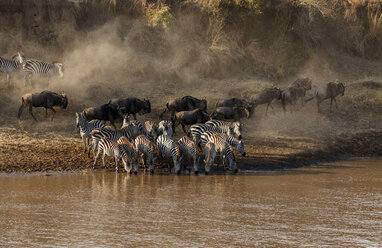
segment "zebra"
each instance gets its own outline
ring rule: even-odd
[[[210,168],[214,161],[216,156],[216,150],[215,145],[213,142],[209,141],[205,144],[205,157],[204,161],[205,165],[205,172],[207,175],[210,171]]]
[[[149,166],[150,170],[150,173],[153,174],[154,172],[154,163],[155,159],[153,155],[154,155],[154,145],[152,141],[148,139],[145,135],[139,135],[134,141],[135,149],[137,152],[141,154],[141,158],[143,161],[143,163],[146,167],[146,160],[148,159]]]
[[[138,155],[135,149],[135,147],[127,138],[123,136],[116,142],[120,145],[121,145],[127,154],[128,158],[128,162],[127,167],[125,164],[125,169],[128,173],[132,174],[132,167],[134,167],[134,173],[137,174],[138,172],[138,163],[139,165]]]
[[[123,128],[127,126],[132,124],[138,126],[139,129],[141,134],[143,133],[143,127],[142,123],[138,120],[130,120],[127,114],[126,114],[123,119],[122,127],[120,128]]]
[[[119,169],[118,164],[121,157],[126,171],[128,171],[127,168],[127,162],[128,164],[127,158],[127,154],[123,146],[112,140],[107,137],[102,137],[99,142],[98,149],[93,165],[94,170],[98,157],[102,151],[103,155],[102,160],[103,162],[103,166],[105,167],[105,155],[112,156],[115,158],[116,167],[115,168],[116,172],[119,172]]]
[[[119,130],[114,130],[107,128],[98,128],[91,131],[92,140],[93,154],[94,154],[99,144],[100,139],[103,137],[107,137],[112,140],[116,142],[118,141],[118,139],[124,136],[128,138],[129,140],[133,140],[135,138],[139,135],[138,127],[134,125],[132,125],[123,128]]]
[[[8,73],[7,74],[7,85],[8,89],[10,87],[11,79],[13,72],[17,70],[25,61],[26,60],[24,56],[19,52],[18,53],[11,57],[11,59],[7,59],[0,57],[0,72]]]
[[[158,127],[154,122],[150,121],[146,121],[143,126],[143,134],[152,141],[155,141],[158,136]]]
[[[220,136],[226,140],[231,146],[235,147],[238,152],[243,156],[247,155],[246,154],[244,147],[244,143],[243,140],[239,140],[232,136],[224,134],[225,133],[219,133],[208,131],[206,131],[201,135],[200,140],[201,144],[203,144],[203,146],[209,141],[211,136],[213,135],[217,135]]]
[[[167,136],[171,138],[173,134],[172,123],[168,120],[163,120],[159,122],[158,127],[158,134],[166,135]]]
[[[64,69],[64,64],[56,61],[49,63],[33,59],[29,59],[31,60],[26,60],[23,64],[23,70],[25,74],[25,78],[24,85],[27,86],[28,81],[31,86],[32,86],[31,81],[30,79],[31,75],[37,75],[35,74],[42,75],[48,77],[48,79],[55,74],[58,74],[62,79],[64,75],[63,71]]]
[[[172,158],[173,160],[174,167],[176,174],[180,174],[182,156],[181,158],[178,144],[169,137],[165,135],[160,135],[157,139],[158,148],[159,152],[159,158],[162,158],[162,154],[164,154],[166,158]],[[171,171],[171,167],[169,163],[168,169],[169,167],[169,171]]]
[[[97,128],[102,128],[104,127],[104,123],[102,121],[98,120],[93,120],[89,122],[87,122],[82,114],[83,113],[77,113],[76,111],[76,123],[77,129],[78,127],[80,131],[80,135],[84,143],[84,150],[85,154],[87,149],[88,156],[90,156],[90,145],[91,135],[91,131]]]
[[[231,132],[232,137],[233,136],[237,136],[240,141],[242,138],[242,125],[240,121],[230,122],[219,120],[210,120],[205,123],[205,125],[208,125],[216,127],[220,127],[224,132],[225,133]]]
[[[182,158],[185,157],[193,160],[194,172],[196,174],[198,174],[199,168],[199,158],[197,153],[197,149],[195,144],[194,141],[187,136],[184,136],[178,140],[180,155]]]
[[[209,142],[213,143],[215,145],[215,149],[216,153],[220,153],[222,157],[223,168],[224,167],[224,163],[226,159],[227,159],[229,163],[229,167],[235,172],[233,173],[237,173],[238,169],[237,168],[235,157],[231,148],[231,147],[224,137],[223,137],[218,134],[213,134],[209,136]],[[211,160],[210,163],[212,163]]]
[[[210,131],[218,133],[225,133],[231,136],[238,134],[234,131],[234,127],[230,127],[226,128],[225,126],[214,126],[203,124],[195,124],[190,127],[189,137],[191,134],[191,136],[195,143],[198,147],[201,147],[200,140],[201,135],[205,132],[208,131]]]

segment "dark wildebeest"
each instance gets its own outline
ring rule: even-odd
[[[261,92],[255,95],[252,95],[250,98],[250,103],[253,107],[252,111],[255,111],[255,109],[258,105],[267,104],[266,110],[266,114],[267,116],[267,112],[270,105],[273,110],[273,108],[271,104],[273,101],[280,98],[281,91],[280,88],[274,87],[272,88],[267,88],[265,89]]]
[[[290,87],[289,87],[285,90],[281,92],[280,97],[282,104],[284,112],[285,114],[286,110],[286,105],[290,104],[291,105],[296,105],[297,102],[300,98],[302,106],[304,103],[304,99],[303,99],[306,93],[306,88],[297,86],[292,86]]]
[[[87,121],[90,121],[95,119],[107,121],[110,121],[111,125],[116,129],[114,122],[122,119],[122,115],[116,106],[112,104],[105,104],[98,107],[90,107],[83,110],[83,115]]]
[[[218,102],[216,104],[216,108],[219,107],[235,107],[244,106],[248,104],[248,102],[244,99],[234,98],[230,98],[232,99],[222,100],[218,100]]]
[[[343,97],[345,90],[345,86],[343,83],[339,82],[333,83],[335,82],[329,82],[326,86],[326,87],[319,88],[316,92],[314,96],[306,100],[306,103],[314,98],[318,99],[317,100],[317,104],[318,112],[322,112],[320,110],[320,105],[323,100],[331,98],[330,107],[330,112],[332,112],[332,104],[334,100],[337,109],[338,106],[335,98],[339,95],[341,94]]]
[[[312,89],[312,83],[310,79],[308,78],[298,78],[300,79],[296,79],[290,86],[291,87],[304,87],[306,90],[307,91]]]
[[[252,109],[251,106],[247,105],[246,106],[236,107],[218,107],[212,115],[218,119],[233,119],[234,121],[238,121],[242,118],[245,117],[250,118]]]
[[[205,111],[200,109],[194,109],[196,110],[187,111],[183,111],[176,113],[174,120],[172,120],[173,130],[174,132],[176,127],[179,124],[183,125],[182,126],[183,131],[187,134],[187,132],[185,128],[185,125],[192,125],[198,123],[204,123],[211,119],[210,118],[209,114]]]
[[[162,118],[163,114],[165,114],[165,112],[170,111],[171,113],[171,120],[173,120],[175,113],[175,112],[186,111],[190,111],[198,108],[203,110],[206,111],[207,107],[207,101],[204,97],[200,100],[191,96],[184,96],[184,97],[171,100],[166,103],[166,109],[160,114],[160,118]]]
[[[40,93],[28,93],[22,96],[22,104],[19,109],[18,113],[18,117],[19,119],[24,109],[27,105],[29,108],[29,112],[35,121],[37,121],[37,120],[33,114],[32,109],[32,107],[44,107],[46,111],[45,110],[45,115],[47,119],[47,109],[52,109],[53,113],[51,120],[53,120],[56,111],[53,107],[60,107],[64,109],[66,109],[68,103],[68,99],[65,93],[58,94],[54,92],[48,91],[44,91]]]
[[[133,115],[133,116],[136,121],[136,114],[138,113],[141,115],[152,112],[151,111],[151,105],[149,100],[145,99],[143,101],[137,98],[133,97],[128,97],[130,98],[120,99],[113,99],[109,101],[109,104],[114,104],[120,110],[121,110],[122,114]]]

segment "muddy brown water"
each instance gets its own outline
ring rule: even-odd
[[[124,173],[116,174],[112,172],[87,172],[79,174],[60,174],[48,176],[40,175],[14,176],[4,175],[0,176],[0,246],[7,247],[121,247],[136,246],[151,247],[155,246],[168,247],[224,247],[228,246],[245,247],[263,246],[278,247],[321,246],[382,247],[382,158],[356,160],[293,170],[266,172],[242,172],[237,175],[181,176],[169,175],[128,175]]]

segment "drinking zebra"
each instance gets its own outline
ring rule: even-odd
[[[179,140],[178,142],[180,154],[184,162],[184,157],[185,157],[192,160],[193,161],[194,171],[195,174],[198,174],[199,168],[199,158],[197,153],[197,149],[195,144],[193,140],[186,136],[185,136],[180,139]]]
[[[133,144],[125,137],[123,136],[116,142],[120,145],[121,145],[127,154],[128,158],[128,163],[129,164],[125,165],[125,170],[129,173],[131,174],[132,172],[132,167],[134,167],[134,173],[137,174],[138,172],[138,163],[139,165],[138,155]]]
[[[118,141],[118,139],[124,136],[128,138],[129,140],[133,140],[135,138],[139,135],[139,129],[136,125],[132,125],[123,128],[119,130],[114,130],[107,128],[98,128],[91,131],[92,140],[93,154],[94,154],[99,144],[99,142],[102,137],[106,137],[116,142]]]
[[[0,72],[8,73],[7,74],[7,86],[9,89],[10,85],[11,79],[13,72],[14,72],[19,68],[21,64],[23,64],[26,59],[25,58],[19,51],[18,53],[11,57],[11,59],[7,59],[0,57]]]
[[[87,122],[82,114],[83,113],[77,113],[76,111],[76,123],[77,129],[78,127],[80,131],[80,135],[84,143],[84,150],[85,154],[87,149],[88,156],[90,156],[90,149],[91,131],[92,131],[97,128],[102,128],[104,127],[104,123],[102,121],[98,120],[93,120],[89,122]]]
[[[231,147],[224,137],[223,137],[218,134],[213,134],[209,136],[209,142],[213,143],[215,145],[215,149],[216,153],[220,153],[222,157],[222,161],[223,167],[224,169],[224,164],[226,159],[228,160],[229,166],[234,172],[235,173],[238,171],[235,159],[235,157],[231,148]],[[209,161],[211,165],[211,163],[213,162]]]
[[[140,152],[141,158],[142,160],[146,170],[147,170],[146,160],[148,160],[148,164],[150,169],[150,173],[154,173],[154,163],[155,159],[153,155],[154,155],[154,146],[153,142],[148,139],[145,135],[140,135],[134,140],[135,149],[138,153],[139,154]]]
[[[215,135],[219,136],[227,141],[231,146],[235,147],[238,152],[243,156],[247,155],[246,154],[244,147],[244,143],[243,140],[239,140],[234,137],[223,133],[219,133],[208,131],[207,131],[203,133],[200,138],[200,142],[203,146],[209,141],[211,136],[214,135]]]
[[[182,157],[180,157],[179,147],[176,142],[175,142],[169,137],[165,135],[160,135],[157,139],[158,148],[159,152],[159,158],[162,159],[162,154],[164,154],[166,158],[170,159],[172,158],[174,166],[175,171],[178,175],[180,173],[181,163]],[[171,171],[171,167],[169,162],[169,171]]]
[[[234,136],[235,135],[241,137],[241,131],[235,127],[219,126],[214,126],[203,124],[195,124],[190,127],[190,133],[189,133],[197,146],[200,147],[200,138],[203,133],[207,131],[210,131],[218,133],[224,133],[230,136]]]
[[[107,137],[102,137],[99,142],[98,149],[93,165],[93,169],[94,169],[99,155],[103,153],[102,159],[104,168],[105,166],[105,157],[106,155],[114,157],[116,165],[115,169],[117,173],[119,170],[118,164],[121,157],[123,162],[125,169],[129,168],[127,166],[128,161],[127,160],[127,154],[123,147],[123,146],[112,140]]]
[[[28,82],[32,87],[31,81],[30,79],[31,75],[41,75],[47,77],[48,79],[53,76],[58,74],[60,76],[59,77],[63,78],[64,74],[63,72],[64,68],[64,64],[56,61],[49,63],[33,59],[29,59],[31,60],[26,60],[23,64],[23,70],[25,74],[25,81],[24,83],[26,87]]]
[[[216,156],[216,150],[215,145],[213,142],[209,141],[205,144],[205,157],[204,161],[205,165],[205,172],[207,175],[210,171],[210,168],[214,161]]]
[[[238,137],[240,140],[242,137],[242,123],[241,125],[240,121],[230,122],[218,120],[210,120],[205,123],[205,125],[211,125],[209,126],[220,127],[223,131],[224,129],[224,133],[228,133],[230,129],[231,130],[230,132],[234,135]]]

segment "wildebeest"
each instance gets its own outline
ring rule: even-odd
[[[248,104],[248,102],[244,99],[236,98],[232,98],[230,99],[222,100],[218,100],[218,102],[216,104],[216,108],[219,107],[235,107],[244,106]]]
[[[288,87],[286,90],[282,91],[280,97],[282,104],[284,112],[285,114],[286,110],[286,105],[291,104],[291,105],[295,105],[300,98],[302,106],[304,102],[304,99],[303,99],[306,93],[306,88],[298,86],[290,86],[292,87]]]
[[[345,90],[345,86],[343,83],[339,82],[329,82],[326,86],[318,89],[313,97],[306,100],[306,103],[314,98],[318,99],[317,100],[317,104],[318,112],[322,112],[320,110],[320,105],[323,100],[331,98],[330,107],[330,112],[332,112],[332,104],[334,100],[337,109],[337,103],[335,98],[339,95],[341,94],[343,97]]]
[[[136,114],[138,113],[141,115],[152,112],[151,111],[151,105],[149,100],[145,99],[143,101],[137,98],[133,97],[128,97],[130,98],[121,99],[117,99],[117,98],[109,100],[109,104],[112,104],[116,106],[124,114],[131,115],[129,114],[133,115],[135,120],[136,120]]]
[[[272,109],[273,108],[271,104],[273,101],[280,98],[281,91],[280,88],[276,87],[272,87],[274,88],[267,88],[265,89],[261,92],[250,97],[250,104],[253,106],[252,111],[255,111],[255,109],[258,105],[267,104],[266,111],[266,116],[269,107],[270,105]]]
[[[51,119],[52,121],[56,112],[57,111],[53,108],[56,107],[60,107],[64,109],[66,109],[68,104],[68,99],[65,93],[63,92],[60,94],[54,92],[48,91],[43,91],[40,93],[28,93],[22,96],[22,103],[19,109],[18,113],[18,117],[19,119],[21,115],[24,108],[28,106],[30,115],[32,116],[35,121],[37,121],[37,120],[33,114],[32,109],[32,107],[44,107],[46,111],[45,110],[45,115],[47,119],[47,110],[50,109],[54,112]]]
[[[226,119],[233,119],[234,121],[238,121],[242,118],[244,117],[249,118],[251,117],[251,112],[252,110],[250,106],[248,105],[244,106],[238,107],[220,107],[216,108],[215,112],[212,114],[210,115],[213,117],[221,120]]]
[[[181,123],[183,131],[187,134],[187,132],[185,128],[185,125],[192,125],[198,123],[204,123],[211,119],[210,118],[209,114],[205,111],[200,109],[194,109],[196,110],[187,111],[183,111],[176,113],[175,117],[172,121],[173,129],[175,131],[176,126]]]
[[[312,89],[312,83],[310,79],[308,78],[298,78],[300,79],[296,79],[290,86],[291,87],[302,87],[306,89],[307,91]]]
[[[200,100],[191,96],[184,96],[184,97],[171,100],[166,103],[166,107],[164,111],[160,114],[160,118],[168,111],[172,112],[171,113],[171,119],[173,119],[175,114],[175,112],[186,111],[190,111],[198,108],[203,110],[206,111],[207,107],[207,101],[204,97]]]
[[[117,106],[108,103],[97,107],[90,107],[83,110],[83,115],[87,121],[90,121],[95,119],[107,121],[111,121],[110,122],[115,129],[116,127],[114,123],[114,122],[122,119],[122,115],[118,109]]]

